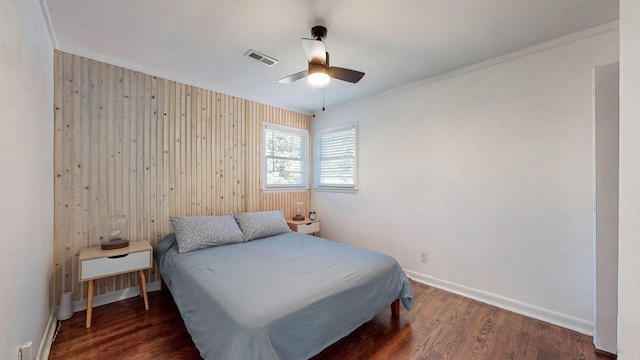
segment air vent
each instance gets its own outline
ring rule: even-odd
[[[252,49],[249,49],[244,55],[248,57],[252,58],[270,67],[274,66],[278,62],[277,60],[273,58],[256,51]]]

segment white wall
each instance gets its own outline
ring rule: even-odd
[[[592,234],[592,71],[595,66],[618,61],[618,30],[615,26],[588,32],[586,39],[578,34],[482,64],[355,104],[321,113],[313,121],[312,131],[355,120],[359,121],[359,192],[355,194],[313,192],[313,206],[322,222],[322,237],[378,250],[394,256],[411,275],[425,282],[588,333],[592,332],[593,267]],[[419,262],[419,251],[428,252],[428,263]]]
[[[621,81],[620,94],[620,205],[618,287],[618,359],[623,360],[640,359],[640,312],[638,308],[640,301],[640,197],[640,81],[640,3],[636,0],[621,0],[620,5],[621,12],[620,47]]]
[[[53,168],[52,154],[53,146],[53,49],[38,0],[11,0],[0,2],[0,78],[0,124],[0,228],[2,232],[0,258],[0,359],[17,359],[19,345],[32,339],[34,357],[38,349],[50,314],[51,305],[50,289],[53,272]]]

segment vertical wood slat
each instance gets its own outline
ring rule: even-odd
[[[157,201],[158,195],[158,189],[157,185],[158,177],[158,167],[157,160],[160,155],[159,150],[158,141],[162,141],[162,136],[159,131],[162,126],[162,117],[158,116],[159,96],[158,82],[156,77],[150,77],[151,85],[150,93],[151,99],[151,105],[148,112],[149,116],[150,128],[148,136],[148,149],[150,157],[147,173],[149,178],[148,189],[150,198],[148,206],[149,218],[145,226],[146,237],[152,246],[156,244],[156,236],[157,232],[156,225],[157,210],[159,205]]]
[[[83,147],[84,142],[73,142],[70,167],[71,166],[73,172],[72,183],[72,210],[71,215],[74,220],[71,225],[73,230],[69,237],[68,245],[67,249],[82,247],[81,241],[83,234],[84,222],[85,218],[82,211],[82,204],[84,200],[84,194],[82,189],[83,173],[85,164],[82,160],[82,156],[85,150]],[[84,138],[83,131],[85,127],[81,119],[86,116],[83,112],[82,102],[83,86],[82,60],[73,58],[71,63],[73,80],[71,89],[72,107],[72,116],[70,120],[73,131],[71,135],[75,138]],[[75,290],[76,284],[73,280],[74,270],[74,256],[67,256],[65,279],[68,284],[67,288],[72,291]]]
[[[64,289],[65,285],[62,279],[63,270],[64,254],[63,247],[61,243],[67,230],[65,218],[66,207],[65,188],[65,182],[68,181],[64,158],[65,150],[63,146],[66,142],[66,137],[65,135],[68,130],[65,125],[62,109],[65,101],[63,87],[63,80],[65,59],[63,53],[56,52],[55,55],[54,108],[54,199],[54,211],[57,220],[54,229],[54,238],[56,242],[54,249],[54,283],[56,289]]]
[[[55,298],[65,291],[73,291],[75,301],[86,298],[87,289],[77,281],[77,257],[81,248],[100,244],[103,236],[103,222],[108,216],[127,215],[131,240],[149,240],[153,246],[173,230],[169,220],[169,216],[220,215],[248,211],[282,209],[286,217],[292,217],[295,201],[303,201],[308,210],[311,192],[263,193],[261,189],[262,121],[306,129],[311,128],[309,116],[182,84],[61,52],[55,51],[54,120],[55,124],[54,165],[55,226],[54,230]],[[128,288],[137,285],[137,276],[120,275],[96,281],[96,295]],[[161,279],[153,268],[146,276],[150,283]]]

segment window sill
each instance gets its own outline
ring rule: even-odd
[[[324,192],[343,193],[347,193],[354,194],[358,193],[358,189],[356,188],[344,188],[334,187],[336,188],[328,187],[314,187],[313,190],[317,192]]]
[[[281,188],[263,188],[261,189],[263,193],[281,193],[302,192],[306,192],[310,190],[310,188],[308,187],[300,187],[288,188],[285,187]]]

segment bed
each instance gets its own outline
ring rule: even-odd
[[[171,218],[176,232],[167,236],[154,249],[154,256],[166,287],[170,290],[188,330],[202,357],[206,359],[306,359],[317,354],[330,344],[347,335],[392,303],[399,301],[409,310],[413,300],[413,291],[410,282],[396,260],[384,254],[290,231],[279,212],[259,212],[231,215],[240,230],[241,237],[229,219],[224,219],[225,226],[194,225],[193,218],[209,223],[211,217]],[[203,245],[201,239],[212,235],[217,238],[213,246]],[[186,233],[196,244],[183,245]],[[276,222],[279,230],[272,231]]]

